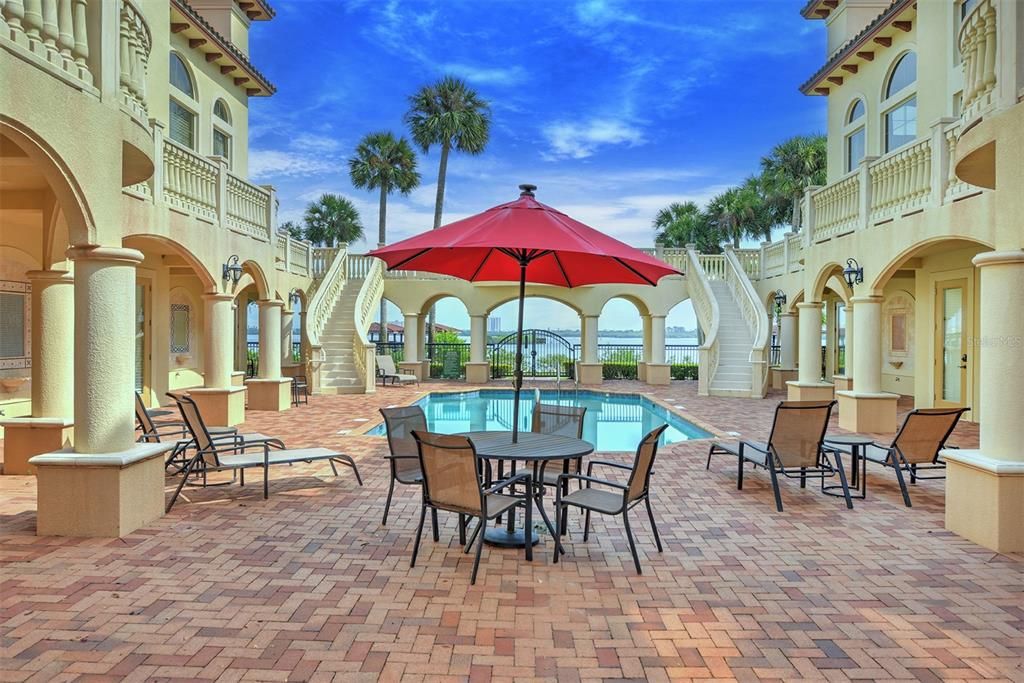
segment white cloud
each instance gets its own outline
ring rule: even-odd
[[[281,176],[290,177],[325,174],[338,170],[339,166],[338,160],[323,156],[298,151],[265,149],[251,149],[249,153],[249,173],[252,178],[258,180],[273,176]]]
[[[484,85],[507,86],[517,85],[525,81],[528,75],[525,69],[519,65],[505,68],[499,67],[489,67],[464,63],[448,63],[440,65],[440,71],[458,76],[464,79],[472,85]]]
[[[599,147],[624,144],[632,147],[642,144],[646,141],[642,131],[637,127],[621,120],[605,118],[599,118],[584,122],[576,122],[564,121],[552,123],[544,127],[543,133],[551,146],[551,152],[545,157],[549,160],[564,158],[582,159],[593,155]]]
[[[292,139],[289,144],[290,148],[297,150],[320,153],[336,153],[342,149],[343,143],[338,139],[327,136],[308,133],[301,133]]]

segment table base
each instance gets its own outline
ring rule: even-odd
[[[851,499],[866,499],[867,459],[862,456],[858,457],[855,453],[851,453],[851,476],[849,477],[848,484]],[[824,494],[837,497],[845,497],[841,485],[824,485],[824,477],[822,483],[821,490]],[[842,455],[837,455],[839,468],[843,466],[841,460]],[[858,469],[858,459],[859,461],[860,469]]]
[[[486,531],[484,535],[484,541],[489,545],[507,548],[521,548],[525,547],[525,534],[523,530],[518,530],[510,532],[503,528],[491,528]],[[535,545],[539,543],[540,538],[536,530],[532,530],[532,540],[531,545]]]

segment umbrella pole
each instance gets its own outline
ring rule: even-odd
[[[514,379],[513,433],[512,440],[514,444],[518,442],[520,398],[523,377],[522,368],[522,351],[524,316],[524,312],[527,260],[521,258],[520,263],[521,272],[520,277],[517,334]]]

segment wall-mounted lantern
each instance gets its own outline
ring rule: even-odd
[[[863,283],[863,269],[854,258],[848,258],[846,267],[843,271],[843,275],[847,283],[851,289],[857,284]]]
[[[239,257],[236,255],[232,255],[222,267],[222,279],[226,282],[230,281],[233,285],[237,285],[242,275],[243,271],[239,263]]]

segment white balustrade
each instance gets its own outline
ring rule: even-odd
[[[815,192],[812,196],[814,221],[812,237],[814,241],[820,241],[853,231],[856,226],[859,213],[860,175],[857,170],[842,179]]]
[[[764,248],[764,272],[761,276],[766,278],[781,275],[787,272],[786,267],[786,246],[785,241],[779,241],[768,244]]]
[[[989,111],[995,104],[995,91],[998,77],[997,28],[996,2],[992,0],[981,0],[964,19],[959,36],[959,44],[963,68],[962,120],[968,122]]]
[[[920,208],[928,202],[931,191],[932,144],[930,139],[926,138],[899,149],[873,162],[869,167],[869,175],[871,183],[870,221],[875,222],[888,218],[898,217],[904,213]]]
[[[80,87],[98,96],[98,91],[93,87],[99,79],[89,64],[90,48],[92,37],[89,32],[90,10],[88,0],[3,0],[0,4],[0,12],[6,25],[5,30],[0,31],[0,40],[13,50],[31,56],[27,61],[43,69],[69,77]],[[102,0],[92,0],[92,7],[98,7]]]
[[[735,250],[727,249],[724,255],[725,273],[725,280],[745,322],[753,340],[749,358],[751,365],[751,396],[763,397],[766,392],[769,366],[768,359],[769,330],[770,324],[767,312],[747,276],[745,265]]]
[[[708,280],[725,280],[725,256],[722,254],[698,254],[698,261]]]
[[[321,277],[314,281],[314,287],[309,296],[309,302],[305,318],[306,332],[311,348],[320,349],[319,339],[333,310],[338,298],[347,284],[348,276],[348,253],[346,249],[333,250],[333,258]]]
[[[290,239],[288,244],[290,272],[299,275],[306,276],[311,274],[311,246],[308,242]]]
[[[689,292],[696,316],[701,328],[704,332],[704,340],[698,351],[699,355],[698,390],[699,395],[707,395],[711,380],[717,370],[719,358],[718,332],[719,320],[718,304],[708,283],[709,275],[705,264],[714,265],[724,277],[724,255],[702,255],[691,249],[687,249],[688,266],[686,272],[693,274],[689,279]],[[705,277],[700,277],[703,270]]]
[[[122,0],[120,10],[119,61],[119,76],[121,103],[126,111],[144,122],[148,117],[145,83],[149,56],[151,50],[152,40],[149,28],[145,21],[141,12],[131,0]],[[62,4],[71,1],[61,0]]]
[[[168,139],[164,139],[163,152],[163,195],[166,202],[175,207],[215,222],[218,216],[218,192],[220,168],[217,164]]]
[[[333,261],[336,255],[340,251],[345,251],[344,247],[340,248],[330,247],[316,247],[311,249],[311,268],[310,275],[315,279],[322,278]]]
[[[269,191],[245,181],[228,172],[226,179],[226,212],[225,216],[227,227],[249,234],[262,240],[270,240],[271,209],[271,196]]]

